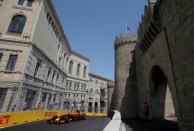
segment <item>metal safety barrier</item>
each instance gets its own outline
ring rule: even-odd
[[[68,114],[68,111],[60,110],[49,110],[47,111],[37,111],[21,112],[14,112],[4,113],[0,113],[0,128],[5,127],[7,127],[13,125],[21,124],[29,122],[39,121],[40,120],[44,120],[50,118],[55,115],[60,115],[58,116]],[[86,112],[86,115],[89,116],[99,116],[97,117],[107,116],[107,113],[92,113]]]

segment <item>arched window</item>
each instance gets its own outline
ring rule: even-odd
[[[47,15],[47,21],[50,17],[50,14],[48,12]]]
[[[8,31],[8,32],[13,33],[22,34],[24,26],[25,26],[26,21],[26,17],[22,15],[17,15],[13,17],[10,24]]]
[[[79,64],[77,64],[77,71],[76,75],[79,76],[80,74],[80,69],[81,65]]]
[[[69,66],[69,71],[68,69],[69,74],[72,74],[73,62],[74,61],[70,61]]]
[[[18,0],[18,5],[23,5],[24,1],[25,0]]]
[[[87,67],[85,66],[84,66],[83,77],[87,77],[86,76]]]
[[[28,0],[27,6],[31,7],[32,5],[34,0]]]

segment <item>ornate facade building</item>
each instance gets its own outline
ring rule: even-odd
[[[89,73],[90,81],[89,80],[88,91],[88,111],[91,112],[107,112],[108,100],[107,101],[108,95],[108,82],[111,80],[108,80],[108,79],[101,76],[97,75],[93,73]]]
[[[87,94],[89,78],[89,59],[72,50],[63,29],[59,19],[54,8],[51,0],[5,0],[0,2],[0,75],[0,112],[13,111],[35,110],[40,106],[46,109],[68,109],[74,106],[84,106],[84,108],[88,106]]]
[[[85,108],[86,111],[87,109],[88,103],[87,98],[87,94],[89,78],[89,64],[90,60],[84,56],[78,53],[73,51],[71,56],[70,57],[67,62],[67,75],[68,75],[66,83],[66,95],[65,93],[66,98],[65,101],[66,99],[67,108],[69,108],[69,104],[71,106],[80,106],[77,108]]]
[[[0,21],[0,35],[1,67],[1,75],[0,80],[1,90],[1,111],[8,111],[27,110],[34,109],[41,103],[46,108],[61,108],[64,97],[64,90],[65,80],[67,76],[65,69],[66,69],[66,62],[71,53],[71,49],[68,42],[58,18],[51,2],[49,0],[48,2],[42,1],[7,0],[2,2],[0,16],[2,18]]]
[[[114,81],[109,81],[108,84],[108,94],[107,105],[108,103],[107,109],[108,114],[111,110],[111,105],[113,93],[115,86]]]

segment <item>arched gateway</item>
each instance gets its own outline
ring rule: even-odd
[[[150,95],[149,99],[150,103],[150,115],[151,119],[176,119],[175,115],[175,111],[173,102],[172,97],[170,90],[170,89],[167,82],[167,78],[164,73],[162,69],[159,66],[155,65],[152,69],[150,75]]]

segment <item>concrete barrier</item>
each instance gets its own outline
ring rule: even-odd
[[[114,116],[110,116],[112,119],[109,123],[104,129],[103,131],[126,131],[124,124],[122,123],[121,116],[119,111],[114,111],[114,114],[110,113]]]
[[[88,116],[92,116],[105,117],[107,116],[107,113],[96,113],[86,112],[87,117]]]
[[[21,112],[16,112],[4,113],[0,113],[0,128],[4,127],[13,126],[11,125],[21,124],[29,122],[37,121],[46,119],[50,118],[55,115],[63,115],[68,114],[68,111],[60,110],[50,110],[46,111],[37,111]],[[87,112],[86,115],[89,116],[97,116],[101,117],[103,116],[107,116],[107,114],[105,113],[91,113]]]

